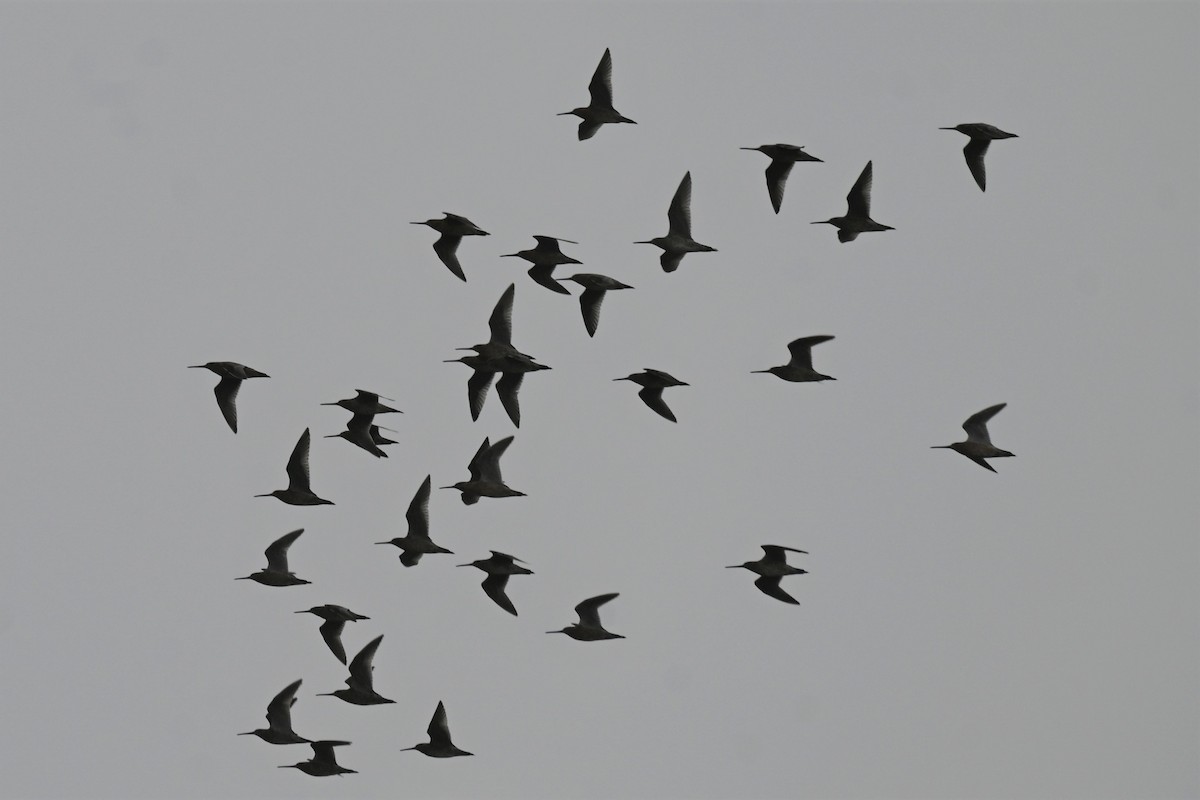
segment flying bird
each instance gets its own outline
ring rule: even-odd
[[[233,362],[208,362],[202,365],[193,365],[188,368],[206,368],[220,376],[220,380],[213,390],[220,410],[232,431],[237,434],[237,412],[235,401],[243,380],[250,378],[271,377],[264,373],[249,367]]]
[[[380,695],[373,689],[373,659],[383,637],[380,635],[367,644],[354,658],[349,665],[349,676],[345,682],[349,688],[329,693],[323,693],[317,696],[335,696],[351,704],[363,705],[387,704],[396,702]]]
[[[298,441],[289,459],[286,469],[289,480],[288,488],[254,496],[259,497],[275,497],[285,503],[292,505],[309,505],[332,504],[334,502],[318,497],[310,488],[309,460],[310,442],[310,430],[306,429]]]
[[[313,756],[310,760],[290,765],[281,765],[280,768],[296,768],[309,775],[319,777],[354,773],[358,771],[342,767],[337,764],[333,747],[351,745],[349,741],[325,740],[310,742],[313,752]]]
[[[642,373],[635,373],[625,377],[612,380],[628,380],[634,382],[643,387],[637,394],[645,404],[661,416],[673,422],[677,421],[675,415],[663,400],[662,393],[664,388],[691,385],[677,379],[665,372],[647,367]]]
[[[268,705],[266,715],[268,724],[267,728],[242,733],[238,735],[254,735],[266,742],[277,745],[307,743],[312,741],[296,734],[292,728],[290,708],[296,703],[296,693],[303,680],[296,680],[277,694]]]
[[[327,435],[323,438],[342,438],[373,455],[377,457],[388,457],[388,454],[381,449],[376,436],[379,427],[373,425],[374,414],[356,413],[347,424],[347,428],[337,434]]]
[[[669,231],[667,236],[645,241],[635,242],[655,245],[664,251],[659,259],[664,272],[673,272],[678,268],[684,255],[691,252],[716,252],[715,248],[697,242],[692,238],[690,208],[692,185],[690,170],[684,176],[672,200],[668,211]]]
[[[340,637],[346,622],[353,621],[366,620],[371,618],[356,613],[343,606],[327,604],[296,612],[294,613],[311,613],[325,620],[319,628],[320,634],[331,651],[341,663],[346,664],[346,654]]]
[[[446,758],[458,756],[469,756],[474,755],[457,747],[452,743],[444,703],[440,700],[427,730],[430,739],[429,743],[421,743],[409,748],[403,748],[402,751],[415,750],[420,752],[427,756],[438,758]]]
[[[847,196],[847,212],[845,216],[813,222],[812,224],[830,224],[838,228],[838,240],[843,243],[852,241],[862,232],[894,230],[894,228],[875,222],[870,216],[870,195],[873,176],[873,163],[869,161]]]
[[[324,403],[320,405],[337,406],[349,411],[353,414],[373,415],[383,413],[404,413],[399,410],[386,405],[380,402],[380,395],[373,392],[357,389],[355,397],[328,403]]]
[[[759,151],[771,158],[771,162],[765,172],[768,191],[776,215],[780,210],[787,178],[794,164],[801,161],[822,162],[822,160],[804,152],[803,147],[789,144],[779,143],[762,145],[757,147],[742,147],[743,150]]]
[[[297,529],[281,537],[272,543],[265,551],[268,562],[267,568],[236,580],[249,579],[264,585],[276,587],[309,584],[310,581],[298,578],[294,573],[289,570],[287,556],[289,548],[304,531],[304,529]]]
[[[967,440],[942,446],[933,446],[933,449],[953,449],[989,471],[997,471],[984,460],[989,458],[1006,457],[1014,457],[1014,453],[995,447],[991,442],[986,423],[1007,405],[1002,403],[987,408],[969,417],[962,426],[967,434]]]
[[[410,223],[428,226],[442,234],[432,247],[445,266],[456,276],[465,282],[466,278],[456,253],[463,236],[489,236],[489,233],[481,229],[465,217],[444,211],[444,218]]]
[[[400,562],[407,567],[415,566],[420,560],[422,555],[440,553],[452,554],[453,552],[436,544],[430,539],[428,508],[432,480],[428,474],[410,503],[406,515],[408,530],[406,536],[375,543],[382,545],[393,545],[401,549]]]
[[[592,273],[578,273],[567,278],[559,279],[573,281],[581,285],[584,289],[579,298],[584,323],[589,336],[594,336],[598,325],[601,305],[607,291],[634,288],[626,284],[604,275]]]
[[[986,177],[984,157],[992,140],[1012,138],[1017,138],[1016,134],[1005,132],[994,126],[986,123],[968,123],[939,129],[958,131],[970,137],[968,142],[963,151],[965,159],[970,171],[981,191],[986,191]]]
[[[574,639],[582,641],[591,641],[620,638],[626,637],[612,633],[602,627],[599,616],[599,607],[618,597],[619,593],[609,593],[587,599],[576,606],[574,611],[578,614],[579,622],[568,626],[560,630],[550,631],[546,633],[564,633]]]
[[[491,444],[486,437],[469,463],[469,480],[442,487],[444,489],[456,489],[462,492],[461,500],[466,505],[477,503],[480,497],[490,497],[497,498],[519,496],[525,496],[524,493],[509,488],[504,482],[501,475],[499,460],[512,442],[514,437],[510,436]]]
[[[607,47],[589,84],[590,102],[588,106],[576,108],[568,112],[562,112],[557,115],[574,115],[581,118],[578,130],[578,139],[582,141],[591,138],[604,123],[624,123],[637,124],[632,120],[624,117],[613,108],[611,79],[612,69],[611,52]]]
[[[518,574],[533,574],[532,570],[518,564],[521,560],[511,555],[492,550],[491,558],[478,560],[465,564],[456,565],[462,567],[476,567],[486,572],[487,576],[481,584],[484,591],[495,603],[510,614],[517,616],[517,611],[505,591],[509,577]]]
[[[561,286],[553,277],[553,271],[556,266],[563,264],[581,264],[582,262],[561,252],[559,243],[578,244],[574,241],[536,234],[537,247],[510,254],[505,254],[501,257],[519,257],[533,264],[527,274],[541,285],[557,293],[569,294],[568,290]]]
[[[772,367],[765,370],[755,370],[751,373],[769,373],[789,382],[817,382],[827,380],[837,380],[831,376],[813,370],[811,348],[816,345],[834,339],[829,335],[818,335],[795,339],[787,345],[791,356],[788,364]]]
[[[808,555],[806,551],[777,545],[761,545],[764,555],[760,560],[747,562],[737,565],[732,565],[726,568],[745,568],[761,576],[754,583],[764,594],[786,603],[798,605],[800,603],[781,588],[780,581],[783,576],[797,574],[807,574],[806,570],[794,567],[786,563],[786,551]]]

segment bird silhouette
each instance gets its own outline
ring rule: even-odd
[[[220,410],[231,430],[236,434],[238,429],[237,424],[237,411],[235,401],[243,380],[250,378],[269,377],[267,374],[235,362],[208,362],[202,365],[193,365],[188,368],[205,368],[220,376],[220,380],[213,390]]]
[[[510,254],[505,254],[500,257],[519,257],[534,265],[526,273],[543,287],[560,294],[569,294],[568,290],[561,286],[553,277],[554,268],[562,264],[581,264],[582,262],[561,252],[559,242],[578,244],[574,241],[536,234],[533,238],[537,241],[537,247]]]
[[[457,489],[462,493],[461,498],[463,503],[468,505],[477,503],[480,497],[491,497],[495,498],[519,496],[525,496],[524,493],[509,488],[502,479],[499,463],[500,458],[511,444],[514,437],[510,436],[491,444],[486,437],[469,463],[469,480],[459,482],[451,486],[444,486],[443,489]]]
[[[975,181],[982,191],[986,191],[986,175],[984,157],[992,140],[1012,138],[1017,138],[1016,134],[1006,132],[992,125],[985,123],[968,123],[939,129],[958,131],[970,137],[968,142],[963,151],[966,162]]]
[[[349,411],[353,414],[361,414],[373,416],[382,413],[404,413],[399,410],[386,405],[380,402],[380,395],[365,390],[357,389],[355,397],[322,404],[320,405],[337,406]]]
[[[632,374],[626,377],[613,379],[614,381],[629,380],[643,387],[638,394],[645,404],[661,416],[673,422],[677,421],[673,412],[666,404],[662,396],[663,389],[674,386],[687,386],[691,384],[680,381],[667,373],[656,369],[646,368],[643,372]]]
[[[838,238],[841,243],[853,241],[859,233],[890,230],[894,228],[875,222],[870,216],[870,197],[873,174],[873,163],[869,161],[847,196],[847,212],[845,216],[813,222],[812,224],[830,224],[838,228]]]
[[[428,508],[431,486],[431,477],[427,476],[410,503],[406,515],[408,527],[407,534],[403,537],[396,537],[390,540],[376,543],[382,545],[393,545],[401,549],[400,562],[407,567],[411,567],[419,563],[422,555],[440,553],[452,554],[453,552],[436,544],[430,539]]]
[[[624,117],[613,108],[611,79],[612,61],[610,50],[606,49],[589,84],[590,102],[588,106],[576,108],[568,112],[562,112],[557,115],[575,115],[581,119],[578,129],[578,139],[581,141],[592,138],[603,124],[612,123],[624,123],[637,124],[632,120]]]
[[[298,679],[286,687],[275,696],[268,705],[266,715],[269,727],[239,734],[240,735],[254,735],[266,742],[277,745],[307,743],[312,741],[296,734],[292,729],[291,716],[291,708],[296,702],[296,693],[303,681]]]
[[[373,689],[373,659],[384,635],[380,635],[367,644],[354,658],[349,665],[349,676],[346,680],[347,689],[340,689],[330,693],[323,693],[317,696],[335,696],[351,704],[363,705],[387,704],[396,702],[380,695]]]
[[[787,345],[791,356],[788,364],[772,367],[765,370],[753,370],[752,373],[769,373],[789,382],[817,382],[827,380],[837,380],[831,376],[821,374],[813,369],[811,350],[812,346],[834,339],[829,335],[818,335],[795,339]]]
[[[331,651],[341,663],[346,664],[346,654],[340,637],[346,622],[351,621],[367,620],[371,618],[356,613],[343,606],[327,604],[296,612],[295,613],[311,613],[325,620],[319,628],[320,634]]]
[[[463,236],[489,236],[489,233],[481,229],[465,217],[444,211],[444,218],[410,223],[428,226],[441,234],[433,246],[434,251],[445,266],[456,276],[465,282],[466,278],[456,253]]]
[[[286,469],[289,480],[288,488],[254,496],[259,497],[275,497],[285,503],[292,505],[310,505],[333,504],[333,502],[319,497],[310,489],[309,457],[310,447],[310,430],[306,429],[298,441],[289,459]]]
[[[355,413],[347,424],[347,428],[337,434],[327,435],[323,438],[342,438],[373,455],[377,457],[389,457],[380,447],[376,435],[379,427],[373,425],[374,413]]]
[[[457,747],[452,743],[444,703],[440,700],[427,730],[430,739],[429,743],[421,743],[409,748],[403,748],[401,752],[412,750],[420,752],[427,756],[438,758],[446,758],[460,756],[469,756],[474,755]]]
[[[592,273],[579,273],[559,280],[569,280],[577,283],[585,289],[579,297],[584,324],[589,336],[594,336],[598,326],[601,305],[607,291],[634,288],[626,284],[604,275]]]
[[[249,579],[264,585],[276,587],[309,584],[310,581],[298,578],[288,567],[288,549],[305,530],[297,529],[275,540],[265,551],[268,562],[267,568],[236,580]]]
[[[997,471],[984,459],[1002,457],[1014,457],[1014,453],[993,446],[986,425],[989,420],[1005,407],[1007,403],[1001,403],[987,408],[969,417],[962,426],[967,434],[967,440],[942,446],[933,446],[933,449],[953,449],[993,473]]]
[[[761,152],[772,159],[765,172],[768,191],[774,211],[777,215],[780,210],[787,178],[794,164],[801,161],[819,162],[823,161],[803,151],[803,147],[789,144],[779,143],[762,145],[757,147],[743,147],[739,149]]]
[[[465,564],[456,565],[462,567],[477,567],[488,574],[481,584],[487,596],[508,613],[517,616],[517,611],[505,591],[509,576],[520,574],[533,574],[532,570],[519,565],[520,559],[502,552],[491,550],[491,558],[478,560]]]
[[[776,545],[761,545],[764,555],[760,560],[747,562],[737,565],[732,565],[726,568],[745,568],[761,576],[754,583],[764,594],[786,603],[798,605],[800,603],[781,588],[780,581],[783,576],[795,574],[807,574],[806,570],[794,567],[786,563],[786,551],[804,554],[808,552],[793,548]]]
[[[684,176],[671,202],[668,212],[669,230],[667,236],[639,242],[654,245],[663,250],[659,260],[663,270],[668,273],[676,270],[680,264],[684,255],[691,252],[716,252],[715,248],[697,242],[692,238],[690,206],[692,187],[690,171]]]
[[[563,633],[574,639],[582,641],[594,641],[608,639],[625,638],[624,636],[612,633],[603,628],[599,616],[599,607],[618,597],[619,593],[609,593],[587,599],[578,604],[575,608],[579,621],[560,630],[550,631],[546,633]]]
[[[310,742],[313,752],[313,756],[310,760],[290,765],[281,765],[280,768],[296,768],[311,776],[320,777],[352,773],[356,773],[356,770],[341,767],[336,761],[333,747],[351,745],[349,741],[325,740]]]

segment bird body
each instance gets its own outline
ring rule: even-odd
[[[268,547],[265,552],[268,562],[266,569],[238,579],[249,579],[264,585],[276,587],[309,584],[310,581],[298,578],[294,573],[289,570],[287,556],[288,549],[305,530],[297,529],[279,538]]]
[[[331,651],[341,663],[346,664],[346,654],[340,637],[346,622],[353,621],[366,620],[371,618],[356,613],[343,606],[328,604],[296,612],[294,613],[311,613],[325,620],[319,629],[323,639]]]
[[[801,161],[821,162],[822,160],[804,152],[803,147],[789,144],[779,143],[750,147],[744,147],[739,149],[761,152],[772,159],[766,170],[766,183],[774,211],[777,215],[780,210],[787,178],[794,164]]]
[[[235,362],[208,362],[202,365],[193,365],[188,368],[205,368],[220,376],[220,380],[214,389],[214,392],[220,411],[233,432],[237,433],[237,419],[236,398],[244,379],[262,377],[271,377],[262,372]]]
[[[323,438],[342,438],[373,455],[377,457],[388,457],[388,454],[381,449],[377,440],[378,426],[373,426],[374,413],[355,413],[347,424],[347,428],[337,434],[327,435]]]
[[[660,370],[648,368],[640,373],[635,373],[625,377],[613,379],[614,381],[623,380],[629,380],[643,387],[638,394],[645,404],[661,416],[673,422],[677,421],[675,415],[662,398],[663,389],[675,386],[686,386],[691,385],[675,378],[669,374]]]
[[[451,739],[444,703],[440,700],[438,705],[427,729],[430,741],[426,743],[421,743],[409,748],[403,748],[402,751],[415,750],[429,757],[442,758],[461,756],[470,756],[474,754],[461,749],[454,745]]]
[[[831,224],[838,228],[838,238],[841,243],[852,241],[861,233],[894,230],[894,228],[875,222],[870,216],[870,196],[873,177],[873,164],[869,161],[847,196],[847,212],[845,216],[813,222],[812,224]]]
[[[463,236],[489,236],[489,233],[481,229],[465,217],[444,211],[444,218],[410,223],[428,226],[442,234],[432,247],[444,265],[456,276],[465,282],[466,278],[456,253]]]
[[[296,700],[296,693],[303,680],[296,680],[277,694],[268,705],[266,716],[269,727],[239,734],[240,735],[254,735],[269,743],[278,745],[287,744],[309,743],[312,741],[296,734],[292,729],[290,711]]]
[[[627,118],[618,113],[613,107],[611,82],[612,62],[610,50],[606,48],[601,60],[596,69],[589,85],[590,101],[588,106],[576,108],[568,112],[562,112],[557,115],[575,115],[581,119],[578,129],[578,139],[582,141],[591,138],[603,124],[618,123],[637,124],[632,120]]]
[[[408,527],[407,534],[403,537],[396,537],[388,541],[375,543],[383,545],[390,544],[401,549],[400,562],[407,567],[415,566],[420,560],[422,555],[439,553],[452,554],[451,551],[434,543],[430,538],[428,508],[431,486],[431,478],[428,474],[410,503],[406,515]]]
[[[789,343],[788,347],[791,357],[787,364],[773,367],[765,370],[755,370],[751,373],[769,373],[789,382],[817,382],[827,380],[837,380],[831,376],[825,375],[814,370],[812,366],[811,348],[816,345],[834,339],[830,334],[798,338]]]
[[[499,463],[500,458],[512,442],[514,437],[510,436],[491,444],[487,437],[469,463],[469,480],[442,487],[444,489],[459,489],[462,493],[463,504],[474,504],[482,497],[500,498],[504,497],[525,496],[524,493],[509,488],[502,479]]]
[[[599,608],[606,603],[618,597],[620,593],[610,593],[587,599],[578,604],[575,608],[579,621],[560,630],[550,631],[546,633],[563,633],[574,639],[582,641],[594,641],[610,639],[625,638],[624,636],[609,632],[602,626],[599,616]]]
[[[996,472],[984,459],[1002,457],[1014,457],[1014,453],[995,447],[992,443],[986,426],[988,421],[1007,405],[1002,403],[987,408],[971,416],[964,422],[963,427],[967,434],[967,440],[942,446],[933,446],[933,449],[953,449],[989,471]]]
[[[634,288],[608,276],[592,273],[578,273],[560,280],[568,280],[579,283],[584,289],[579,298],[584,324],[589,336],[594,336],[598,325],[601,304],[607,291]]]
[[[456,565],[462,567],[476,567],[486,572],[487,576],[481,584],[484,591],[497,605],[516,617],[517,611],[505,591],[509,576],[521,574],[533,574],[532,570],[517,564],[520,560],[513,556],[493,550],[491,558],[478,560],[465,564]]]
[[[806,570],[794,567],[786,563],[786,551],[807,554],[807,551],[776,545],[761,545],[764,555],[760,560],[747,562],[737,565],[732,565],[726,568],[745,568],[760,576],[755,582],[756,587],[765,594],[786,603],[799,605],[798,601],[781,589],[780,582],[782,577],[795,574],[807,574]]]
[[[1012,138],[1017,138],[1016,134],[1006,132],[992,125],[985,123],[966,123],[950,127],[944,127],[939,129],[958,131],[970,137],[968,142],[963,151],[966,162],[973,177],[981,191],[986,191],[986,174],[984,162],[984,157],[992,140]]]
[[[270,493],[255,495],[257,497],[274,497],[290,505],[310,505],[333,504],[333,502],[319,497],[310,488],[309,458],[310,446],[310,430],[306,429],[298,441],[289,459],[286,470],[289,478],[288,489],[274,491]]]
[[[684,255],[691,252],[716,252],[715,248],[696,242],[692,237],[690,207],[692,183],[690,171],[684,176],[672,200],[668,211],[669,229],[667,236],[639,242],[654,245],[663,250],[659,260],[664,272],[672,272],[677,269]]]
[[[380,402],[380,396],[376,393],[358,389],[355,397],[328,403],[324,403],[320,405],[338,406],[356,415],[373,415],[383,413],[404,413],[399,410],[386,405]]]
[[[519,257],[534,265],[527,271],[531,278],[544,287],[562,295],[570,293],[553,278],[553,271],[556,266],[563,264],[581,264],[582,262],[561,252],[559,242],[578,244],[570,240],[536,234],[537,247],[505,255],[501,257]]]
[[[323,693],[318,696],[335,696],[351,704],[360,705],[391,704],[396,701],[384,697],[376,692],[373,687],[373,659],[384,635],[380,635],[367,644],[354,658],[349,665],[349,676],[346,680],[347,688],[328,693]]]
[[[280,768],[296,768],[311,776],[320,777],[356,773],[356,770],[345,768],[337,764],[333,748],[352,744],[348,741],[320,740],[309,743],[313,750],[313,756],[310,760],[291,765],[281,765]]]

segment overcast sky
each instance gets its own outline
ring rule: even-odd
[[[5,510],[0,549],[0,797],[841,798],[1180,798],[1200,795],[1198,524],[1200,419],[1196,53],[1200,14],[1195,4],[728,4],[6,3],[0,6],[0,331],[7,388],[0,425]],[[492,396],[472,423],[457,348],[487,340],[487,315],[514,281],[514,345],[553,368],[525,379],[519,431]],[[516,435],[502,463],[507,483],[529,496],[463,505],[454,491],[433,490],[432,538],[454,551],[406,568],[379,541],[404,534],[404,510],[427,473],[437,488],[461,480],[480,441]],[[635,286],[606,299],[596,337],[587,337],[576,300],[540,288],[508,254],[532,246],[534,233],[568,238],[583,267]],[[357,708],[329,696],[347,677],[301,608],[337,602],[372,618],[345,628],[350,654],[381,633],[375,687],[396,705]],[[270,697],[302,677],[292,722],[300,736],[351,740],[337,757],[360,774],[319,779],[275,767],[308,759],[311,750],[234,735],[260,727]],[[362,388],[383,393],[406,413],[378,420],[398,430],[386,461],[333,438],[349,415],[322,405]],[[644,240],[666,234],[669,201],[685,171],[693,174],[693,234],[719,252],[692,254],[670,275]],[[612,48],[615,108],[639,124],[606,127],[579,143],[573,116],[605,47]],[[868,160],[874,162],[873,218],[896,229],[840,244],[832,228],[808,223],[844,213],[847,192]],[[791,559],[811,573],[783,580],[799,607],[765,597],[735,564],[757,558],[765,542],[809,551]],[[1003,401],[991,438],[1016,454],[989,473],[940,445],[960,440],[967,415]],[[305,427],[313,430],[312,487],[336,506],[294,507],[254,495],[284,487],[286,458]],[[469,562],[495,548],[527,560],[535,574],[510,581],[515,619],[488,601]],[[436,260],[433,231],[409,222],[462,213],[493,235],[463,241],[464,285]],[[188,364],[239,361],[271,375],[242,387],[238,435],[226,428],[211,393],[217,377]],[[803,145],[824,163],[797,164],[775,216],[763,180],[767,157],[737,149],[777,141]],[[967,137],[937,128],[979,120],[1019,134],[987,152],[988,192],[976,188],[961,155]],[[791,338],[835,335],[814,351],[815,366],[837,382],[793,384],[749,371],[784,363]],[[602,620],[627,639],[589,643],[543,633],[570,623],[580,599],[617,591]],[[300,527],[290,564],[312,585],[278,589],[232,579],[263,568],[266,545]],[[692,384],[666,391],[677,425],[654,415],[620,377],[651,366]],[[476,756],[444,761],[411,752],[441,699],[456,743]]]

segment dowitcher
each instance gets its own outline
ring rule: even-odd
[[[469,480],[442,487],[444,489],[457,489],[461,491],[461,498],[464,504],[476,504],[480,497],[500,498],[504,497],[525,496],[524,493],[509,488],[502,479],[499,463],[500,458],[512,442],[514,437],[510,436],[491,444],[486,437],[469,463]]]
[[[562,112],[557,115],[574,115],[581,118],[578,130],[578,139],[582,141],[591,138],[604,123],[624,123],[637,124],[632,120],[624,117],[613,108],[611,79],[612,63],[610,50],[606,49],[589,84],[590,102],[588,106],[576,108],[568,112]]]
[[[406,515],[408,527],[407,534],[403,537],[396,537],[390,540],[376,543],[382,545],[393,545],[401,549],[400,562],[407,567],[415,566],[420,560],[422,555],[440,553],[452,554],[453,552],[436,544],[430,539],[428,507],[431,485],[431,477],[427,476],[410,502]]]
[[[237,579],[249,579],[264,585],[277,587],[308,584],[312,582],[297,577],[294,573],[289,570],[287,554],[289,548],[304,531],[304,529],[297,529],[281,537],[272,543],[265,551],[268,564],[265,569]]]
[[[306,429],[298,441],[289,459],[286,469],[289,480],[288,488],[254,496],[259,497],[275,497],[284,502],[293,505],[309,505],[332,504],[334,502],[318,497],[310,488],[309,458],[310,444],[310,430]]]
[[[602,627],[599,616],[599,607],[619,596],[619,593],[610,593],[586,599],[576,606],[575,611],[579,618],[579,622],[568,626],[561,630],[551,631],[546,633],[564,633],[574,639],[582,641],[591,641],[620,638],[626,637],[612,633]]]
[[[510,254],[505,254],[501,257],[519,257],[533,264],[527,273],[539,284],[557,293],[569,294],[568,290],[561,286],[553,277],[553,271],[556,266],[563,264],[582,264],[579,260],[561,253],[559,242],[578,244],[570,240],[536,234],[537,247]]]
[[[442,234],[432,247],[442,262],[452,273],[465,282],[466,278],[456,254],[457,249],[464,236],[486,236],[490,234],[477,226],[465,217],[444,211],[444,218],[410,223],[428,226]]]
[[[511,555],[492,550],[491,558],[478,560],[465,564],[456,565],[462,567],[476,567],[486,572],[487,576],[481,584],[484,591],[495,603],[510,614],[517,616],[517,611],[505,591],[509,577],[518,574],[533,574],[532,570],[518,564],[521,560]]]
[[[444,703],[440,700],[427,730],[430,739],[429,743],[421,743],[409,748],[403,748],[402,751],[414,750],[422,753],[427,756],[438,758],[446,758],[458,756],[469,756],[474,755],[457,747],[452,743]]]
[[[774,211],[777,215],[780,210],[787,178],[794,164],[800,161],[821,162],[822,160],[805,152],[802,146],[780,143],[749,147],[742,147],[743,150],[759,151],[771,158],[771,162],[765,172],[768,191]]]
[[[821,374],[813,369],[811,350],[812,346],[834,339],[832,335],[818,335],[795,339],[787,345],[791,356],[788,364],[772,367],[765,370],[755,370],[751,373],[769,373],[789,382],[803,382],[831,380],[837,380],[831,376]]]
[[[985,123],[966,123],[951,127],[944,127],[939,129],[958,131],[970,137],[969,141],[963,151],[965,159],[970,171],[981,191],[986,191],[986,177],[984,157],[992,140],[1012,138],[1017,138],[1016,134],[1006,132],[992,125]]]
[[[645,241],[635,242],[655,245],[664,251],[659,259],[664,272],[673,272],[678,268],[684,255],[691,252],[716,252],[715,248],[696,242],[691,235],[691,223],[690,206],[692,186],[690,171],[684,176],[672,200],[668,211],[669,231],[667,236]]]
[[[269,377],[267,374],[235,362],[208,362],[202,365],[193,365],[188,368],[206,368],[220,376],[220,380],[213,390],[220,410],[233,432],[237,433],[237,412],[235,401],[243,380],[250,378]]]
[[[330,604],[326,604],[294,613],[311,613],[325,620],[319,628],[320,634],[331,651],[341,663],[346,664],[346,654],[340,637],[346,622],[353,621],[366,620],[371,618],[356,613],[343,606]]]
[[[634,288],[626,284],[604,275],[592,273],[578,273],[569,277],[561,279],[573,281],[582,286],[584,290],[579,297],[583,320],[589,336],[594,336],[598,325],[601,305],[607,291]]]
[[[308,743],[312,741],[296,734],[292,728],[290,711],[296,700],[296,693],[303,680],[296,680],[281,691],[269,702],[266,715],[268,728],[242,733],[238,735],[254,735],[269,743],[278,745]]]
[[[811,224],[831,224],[838,228],[838,238],[841,243],[853,241],[859,233],[890,230],[894,228],[876,222],[870,218],[870,197],[873,174],[873,163],[869,161],[847,196],[847,214],[843,216],[814,222]]]
[[[399,410],[386,405],[380,402],[380,395],[374,392],[357,389],[355,397],[328,403],[322,403],[321,405],[337,406],[349,411],[353,414],[362,414],[373,415],[383,413],[404,413]]]
[[[794,567],[786,563],[786,551],[808,555],[806,551],[777,545],[761,545],[764,555],[760,560],[747,562],[737,565],[732,565],[726,568],[745,568],[761,576],[754,583],[764,594],[789,604],[800,604],[780,587],[780,581],[783,576],[797,574],[807,574],[806,570]]]
[[[313,756],[310,760],[291,765],[281,765],[280,768],[296,768],[309,775],[319,777],[354,773],[358,771],[342,767],[337,764],[333,747],[351,745],[349,741],[327,740],[321,740],[310,743],[313,750]]]
[[[986,425],[989,420],[1005,407],[1007,403],[1002,403],[987,408],[969,417],[962,426],[967,434],[967,440],[943,446],[933,446],[933,449],[953,449],[989,471],[996,472],[984,459],[1002,457],[1014,457],[1014,453],[998,448],[992,445]]]
[[[661,416],[673,422],[677,421],[675,415],[663,400],[662,393],[664,388],[691,385],[677,379],[665,372],[656,369],[646,368],[643,372],[634,374],[621,378],[613,379],[614,381],[627,380],[634,382],[643,387],[638,394],[645,404]]]
[[[380,695],[373,689],[373,658],[383,637],[380,635],[367,644],[354,658],[349,665],[349,676],[345,682],[349,688],[329,693],[323,693],[317,696],[335,696],[351,704],[360,705],[386,704],[396,702]]]

